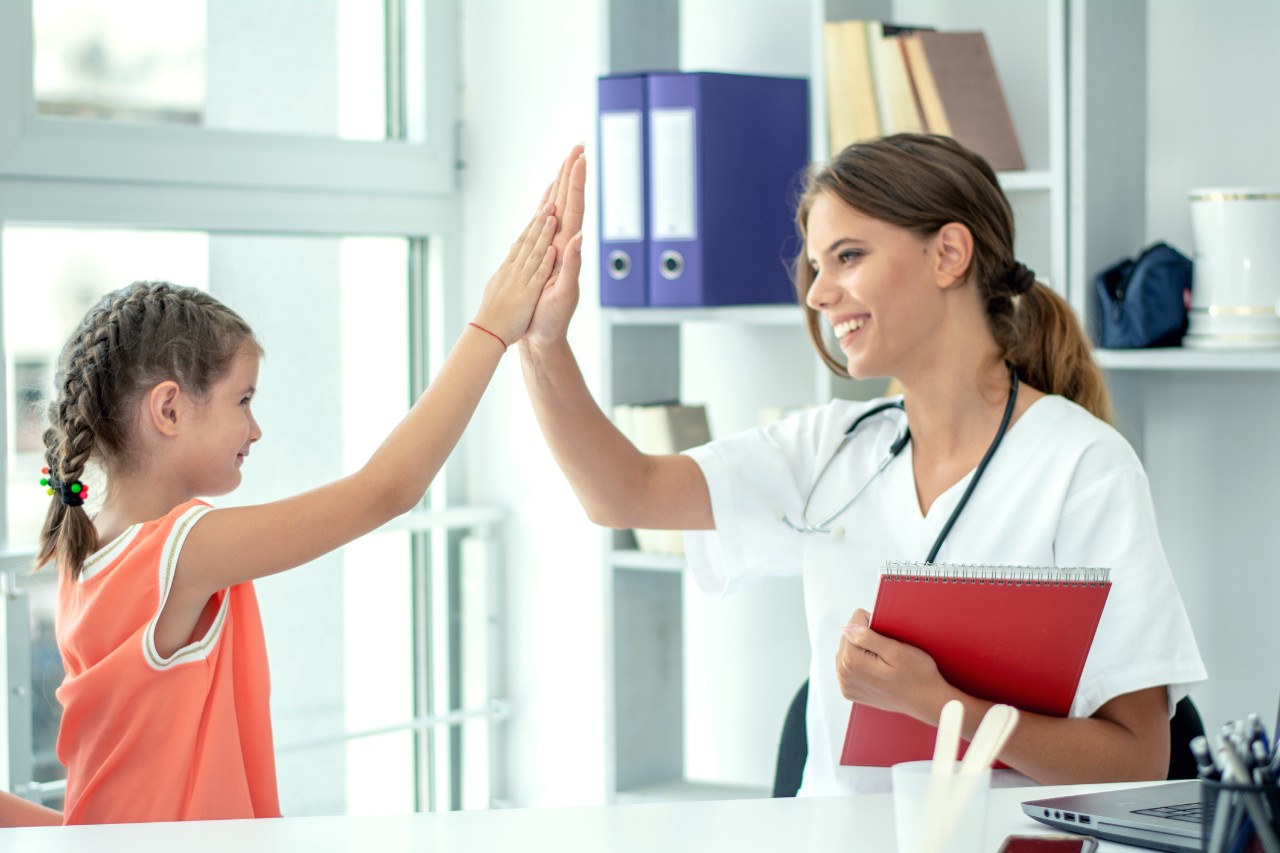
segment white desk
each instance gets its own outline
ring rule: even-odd
[[[454,853],[568,851],[615,851],[619,853],[649,853],[675,851],[744,853],[805,851],[875,853],[895,853],[891,794],[844,797],[680,803],[556,809],[524,809],[379,817],[323,817],[82,827],[0,829],[0,849],[8,853],[81,853],[133,853],[140,850],[181,850],[185,853],[256,853],[260,851],[353,851]],[[990,792],[987,849],[994,853],[1006,834],[1052,831],[1022,815],[1019,803],[1024,800],[1124,785],[994,789]],[[1137,849],[1104,841],[1098,849],[1118,853]]]

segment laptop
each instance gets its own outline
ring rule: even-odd
[[[1033,819],[1062,830],[1146,848],[1183,853],[1201,852],[1201,800],[1200,781],[1192,780],[1095,793],[1034,800],[1021,803],[1023,811]]]

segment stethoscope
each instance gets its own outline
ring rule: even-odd
[[[784,513],[779,513],[780,520],[793,530],[802,534],[825,533],[839,537],[843,535],[843,527],[832,527],[831,523],[849,509],[861,494],[875,479],[902,451],[911,439],[909,426],[904,423],[899,434],[891,445],[887,454],[868,478],[840,507],[816,523],[808,521],[809,506],[820,483],[833,461],[860,426],[871,418],[896,409],[906,412],[902,399],[876,405],[858,416],[845,432],[841,441],[813,482],[803,505],[800,524],[793,523]],[[1005,435],[1015,407],[1019,383],[1016,371],[1010,369],[1010,391],[1001,422],[994,438],[975,470],[973,476],[954,510],[939,534],[925,562],[933,563],[946,538],[968,501],[986,468]]]

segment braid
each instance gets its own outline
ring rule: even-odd
[[[247,345],[262,352],[245,320],[204,292],[163,282],[139,282],[109,294],[89,310],[61,352],[55,398],[48,407],[50,426],[44,434],[46,460],[51,476],[63,484],[79,481],[90,461],[97,457],[109,467],[117,468],[137,463],[129,454],[134,406],[149,387],[171,378],[198,395],[208,390],[227,370],[237,351]],[[97,533],[84,506],[69,506],[59,499],[52,500],[40,538],[37,567],[56,557],[59,565],[74,578],[79,576],[85,559],[97,549]]]

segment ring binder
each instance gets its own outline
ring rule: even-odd
[[[648,242],[646,230],[648,190],[646,172],[648,136],[646,98],[646,77],[643,73],[602,76],[597,81],[600,150],[600,212],[601,217],[600,256],[601,260],[600,301],[603,306],[637,307],[648,304],[648,283],[647,264]]]
[[[648,305],[678,307],[795,302],[795,295],[786,266],[796,237],[791,202],[809,159],[808,85],[806,79],[707,72],[654,72],[645,78],[648,201]]]

